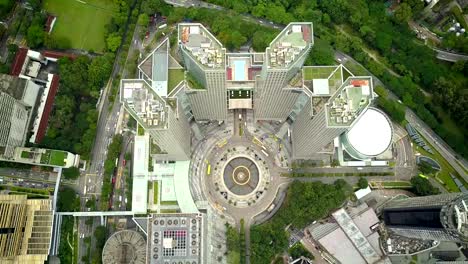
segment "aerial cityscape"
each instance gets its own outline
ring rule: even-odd
[[[0,264],[218,264],[341,264],[405,264],[468,263],[468,32],[468,0],[286,0],[282,1],[234,0],[0,0]]]

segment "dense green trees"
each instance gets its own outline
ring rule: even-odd
[[[71,167],[69,168],[64,168],[63,171],[63,175],[65,179],[71,179],[73,180],[78,178],[80,174],[79,168],[75,167]]]
[[[226,236],[227,258],[227,263],[232,264],[240,264],[240,237],[239,233],[236,229],[236,228],[226,223]]]
[[[315,44],[312,51],[309,55],[305,63],[305,65],[334,65],[336,64],[334,56],[334,51],[331,45],[326,41],[321,40],[317,39],[316,41],[315,39]]]
[[[302,256],[303,256],[312,260],[314,259],[314,256],[299,242],[298,241],[295,245],[290,248],[289,247],[288,254],[294,259],[296,259]]]
[[[288,237],[285,230],[288,225],[298,228],[302,228],[313,221],[324,217],[328,215],[330,211],[341,206],[346,199],[352,192],[352,189],[344,180],[337,180],[334,184],[330,185],[319,182],[312,182],[302,183],[295,180],[289,187],[286,199],[282,206],[273,218],[267,222],[263,224],[251,227],[251,262],[261,264],[270,262],[276,254],[281,253],[287,249],[288,243]]]
[[[7,17],[13,8],[14,6],[16,1],[14,0],[0,0],[0,20],[2,20]]]
[[[110,53],[92,60],[85,56],[81,56],[72,61],[66,58],[60,59],[58,63],[59,65],[60,85],[55,100],[54,109],[49,121],[49,126],[45,139],[41,142],[41,146],[50,148],[67,150],[81,155],[83,159],[88,159],[90,154],[95,135],[98,113],[96,109],[96,105],[100,90],[111,73],[114,56]]]
[[[68,212],[77,211],[79,210],[80,202],[79,198],[76,193],[72,188],[68,187],[62,187],[60,190],[58,197],[57,204],[57,210],[60,212]]]
[[[92,251],[91,258],[91,262],[94,263],[102,263],[102,251],[106,241],[107,237],[107,228],[104,226],[97,226],[95,230],[93,235],[95,240],[95,244],[96,248]]]
[[[123,138],[121,134],[118,134],[113,137],[111,142],[109,146],[108,145],[108,150],[106,159],[104,163],[104,175],[102,188],[101,193],[101,205],[100,203],[101,210],[108,210],[108,203],[110,196],[112,190],[111,179],[114,173],[114,169],[116,168],[115,160],[119,157],[123,142]]]
[[[368,182],[366,178],[362,177],[360,177],[358,181],[358,185],[359,189],[366,189],[368,186]]]
[[[39,25],[34,25],[30,26],[27,32],[26,38],[28,45],[32,48],[36,48],[42,45],[44,41],[44,35],[45,35],[44,31],[43,26]]]
[[[420,196],[422,196],[435,195],[440,193],[439,189],[438,189],[432,185],[428,179],[418,176],[413,176],[410,181],[413,186],[413,187],[412,191],[416,194]]]

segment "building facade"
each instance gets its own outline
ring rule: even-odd
[[[188,76],[187,80],[189,84],[186,91],[187,95],[192,106],[192,111],[197,120],[227,120],[227,114],[226,66],[225,61],[225,49],[222,45],[203,25],[196,23],[182,23],[178,25],[179,43],[179,48]]]
[[[448,194],[402,199],[395,199],[385,204],[382,214],[384,223],[388,229],[398,235],[412,238],[442,241],[453,241],[461,243],[468,243],[468,210],[467,206],[468,198],[468,194],[464,193],[448,193]]]
[[[53,215],[52,210],[52,201],[49,199],[34,199],[28,200],[26,195],[0,195],[0,263],[5,264],[21,263],[28,264],[42,264],[47,260],[50,246],[52,230]]]
[[[272,120],[285,121],[289,115],[294,104],[302,91],[302,87],[296,88],[288,86],[289,81],[300,71],[313,45],[313,30],[312,23],[303,23],[295,22],[288,25],[270,44],[265,53],[266,57],[261,71],[260,80],[255,95],[255,107],[254,116],[256,120]]]
[[[40,92],[40,87],[31,81],[8,75],[2,74],[0,76],[0,155],[2,159],[13,159],[15,148],[25,145],[26,137],[29,130],[32,116],[36,102]]]

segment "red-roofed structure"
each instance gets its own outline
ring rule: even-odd
[[[19,76],[21,72],[23,65],[27,56],[28,50],[29,49],[23,48],[19,48],[19,49],[16,54],[11,68],[10,75],[17,76]]]
[[[54,21],[56,20],[56,17],[51,15],[48,15],[45,26],[45,31],[50,34],[53,28]]]
[[[48,122],[50,114],[51,113],[55,97],[56,94],[58,89],[59,83],[59,76],[54,74],[52,80],[49,91],[44,108],[43,110],[35,140],[35,143],[40,143],[44,137],[48,126]]]
[[[63,57],[66,57],[72,60],[76,59],[78,56],[79,55],[68,53],[56,51],[44,51],[40,53],[44,56],[44,57],[49,58],[59,59]]]

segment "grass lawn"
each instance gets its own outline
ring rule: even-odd
[[[168,76],[168,95],[184,78],[184,70],[182,69],[169,69]]]
[[[52,150],[51,153],[50,157],[49,164],[54,165],[61,166],[65,165],[64,159],[67,157],[67,153],[62,151],[58,151]]]
[[[158,183],[159,182],[155,181],[153,183],[153,203],[156,204],[157,204],[159,196],[158,190],[159,191],[158,187]]]
[[[71,0],[43,0],[43,8],[48,12],[58,17],[52,32],[52,36],[58,39],[67,39],[70,43],[70,47],[76,49],[93,50],[97,52],[103,52],[105,48],[105,41],[104,37],[105,29],[105,25],[109,23],[113,14],[117,12],[117,8],[112,0],[87,0],[83,1]]]

